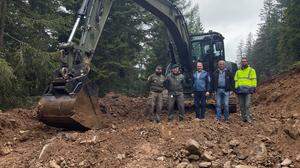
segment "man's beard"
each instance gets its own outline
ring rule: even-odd
[[[248,64],[244,65],[242,65],[243,70],[244,69],[248,67]]]

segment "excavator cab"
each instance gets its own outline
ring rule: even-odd
[[[192,54],[192,58],[194,63],[198,62],[196,61],[201,61],[203,64],[204,68],[209,74],[213,74],[217,69],[217,64],[219,60],[225,60],[224,38],[221,33],[210,31],[208,33],[204,33],[191,36]],[[234,62],[225,61],[226,65],[226,68],[230,70],[234,75],[237,70],[237,66]],[[231,95],[230,97],[229,104],[231,113],[232,112],[236,112],[236,100],[235,96]],[[211,97],[206,101],[208,101],[208,105],[215,105],[215,101],[213,97]]]
[[[210,73],[211,75],[217,68],[217,62],[220,60],[225,60],[224,39],[224,37],[219,33],[211,31],[208,31],[210,32],[191,36],[192,50],[192,56],[193,62],[201,61],[204,65],[204,69]]]

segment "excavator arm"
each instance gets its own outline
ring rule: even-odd
[[[90,70],[90,65],[96,48],[112,6],[114,0],[84,0],[81,7],[78,12],[77,18],[67,43],[60,44],[62,53],[61,58],[61,66],[54,74],[54,78],[39,103],[38,110],[38,115],[40,119],[47,124],[60,127],[71,127],[96,128],[100,128],[102,124],[101,115],[96,109],[97,101],[97,91],[96,86],[89,81],[87,76]],[[170,45],[171,53],[178,53],[179,62],[186,77],[190,78],[192,73],[192,64],[190,38],[184,17],[179,9],[168,0],[132,0],[137,4],[149,11],[160,19],[167,27],[172,40],[176,47]],[[80,24],[83,25],[79,44],[72,43],[74,36],[78,30]]]

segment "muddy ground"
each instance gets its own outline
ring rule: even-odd
[[[243,123],[240,119],[239,113],[231,114],[230,123],[216,122],[213,109],[207,112],[207,119],[201,121],[195,120],[193,112],[187,113],[186,120],[181,123],[177,121],[170,123],[166,122],[166,111],[163,115],[163,122],[159,124],[152,123],[145,119],[144,114],[147,104],[147,98],[132,98],[112,93],[99,100],[99,109],[105,113],[109,122],[106,128],[99,130],[92,130],[84,132],[72,131],[50,127],[39,122],[36,117],[35,109],[16,109],[0,112],[0,167],[51,167],[55,168],[80,167],[126,167],[130,168],[141,167],[155,167],[160,168],[171,167],[196,167],[241,167],[245,165],[256,167],[291,167],[300,168],[300,73],[297,69],[280,75],[271,80],[264,82],[258,89],[253,98],[253,105],[252,109],[254,120],[253,124]]]

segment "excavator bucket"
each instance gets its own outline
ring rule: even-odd
[[[97,106],[97,90],[90,84],[86,84],[81,87],[79,92],[75,94],[45,94],[39,102],[38,107],[37,113],[40,120],[46,124],[51,126],[72,129],[100,129],[103,125],[101,114]]]

